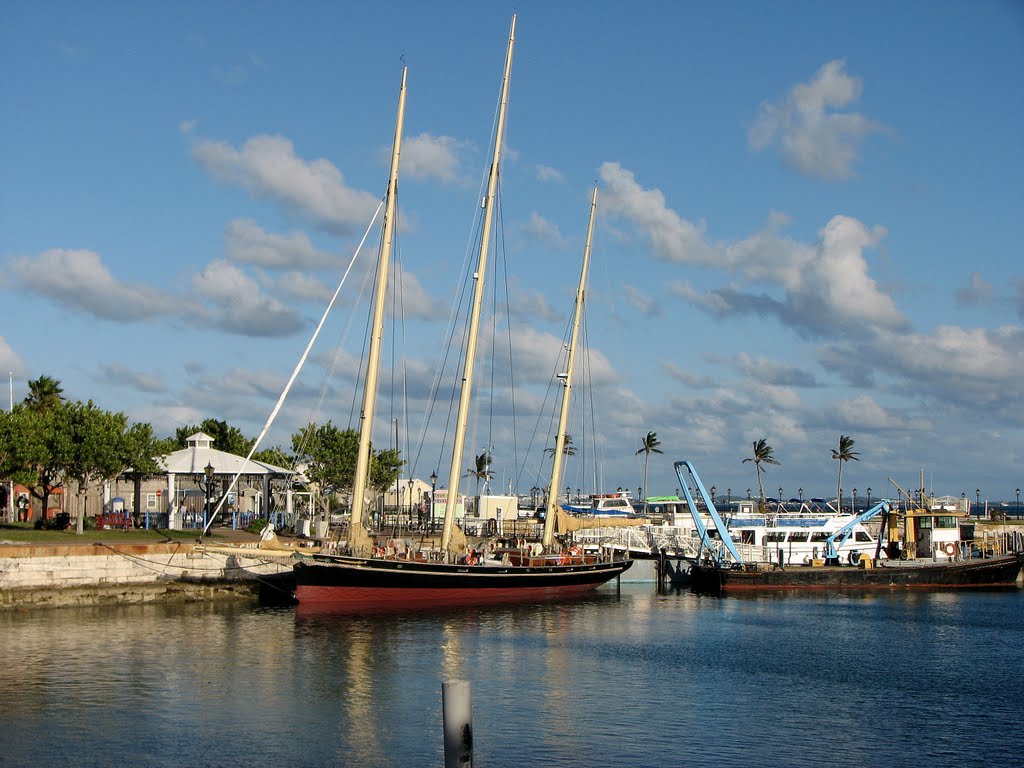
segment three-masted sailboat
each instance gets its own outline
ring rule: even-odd
[[[500,557],[473,562],[455,555],[466,547],[464,537],[454,522],[472,387],[477,340],[507,103],[515,34],[515,16],[510,30],[488,187],[467,340],[440,552],[434,557],[417,554],[381,552],[364,527],[365,494],[370,464],[370,435],[372,430],[394,217],[404,109],[406,76],[403,72],[373,310],[348,545],[343,553],[295,554],[296,597],[300,604],[335,609],[372,609],[429,605],[481,604],[568,597],[584,594],[622,574],[632,563],[628,560],[552,552],[554,514],[546,517],[542,552],[510,549]],[[597,194],[595,189],[577,299],[577,325],[587,271]],[[552,488],[558,487],[561,453],[560,443],[554,461]],[[571,347],[563,383],[568,395],[574,354]],[[558,440],[564,440],[564,405]]]

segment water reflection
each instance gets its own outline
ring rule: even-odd
[[[707,598],[684,593],[657,595],[648,584],[568,602],[418,612],[405,615],[336,615],[218,605],[138,606],[0,614],[0,634],[13,652],[3,687],[10,727],[0,729],[0,758],[6,766],[55,765],[221,766],[226,762],[256,765],[441,765],[441,682],[456,678],[471,681],[478,764],[494,767],[531,765],[590,766],[596,765],[757,764],[819,765],[823,745],[852,762],[899,764],[910,754],[932,766],[972,763],[959,736],[962,724],[999,730],[998,744],[986,746],[986,765],[1016,765],[1024,735],[1016,692],[1008,685],[979,685],[992,675],[1005,682],[1024,676],[1024,662],[1008,650],[1024,628],[1024,593],[827,595],[747,599]]]

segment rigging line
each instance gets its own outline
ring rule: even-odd
[[[462,310],[471,260],[480,236],[479,232],[482,227],[481,205],[478,205],[470,223],[461,265],[455,273],[455,281],[452,293],[456,299],[452,303],[444,333],[441,339],[441,347],[444,351],[441,362],[436,368],[428,396],[428,410],[421,426],[417,446],[417,460],[422,452],[434,410],[454,344],[458,324]],[[438,447],[434,470],[439,470],[451,417],[451,408],[449,408],[449,416],[445,425],[444,436]],[[478,201],[483,199],[488,179],[488,172],[483,172],[477,197]]]
[[[450,312],[449,324],[444,341],[444,351],[442,361],[435,374],[430,393],[428,412],[421,430],[420,443],[420,452],[426,440],[426,432],[432,418],[446,371],[454,351],[459,318],[463,318],[463,308],[469,294],[470,274],[466,268],[468,262],[464,261],[463,269],[459,274],[462,279]],[[437,445],[437,456],[435,457],[434,470],[439,472],[441,468],[440,462],[443,456],[449,430],[451,425],[455,396],[461,371],[457,355],[451,387],[452,391],[448,398],[449,406],[441,441]],[[462,332],[463,347],[466,331],[464,325]],[[472,243],[467,246],[467,257],[472,247]]]
[[[597,441],[595,398],[591,352],[589,342],[589,328],[587,328],[587,340],[584,357],[584,371],[589,398],[593,439],[593,460],[595,492],[602,493],[606,482],[603,473],[603,464],[604,458],[601,454]]]
[[[400,348],[404,353],[401,359],[401,404],[400,413],[404,422],[405,448],[404,455],[409,458],[406,462],[409,472],[409,480],[413,477],[414,466],[411,462],[411,447],[409,399],[408,348],[404,290],[405,286],[404,273],[404,262],[399,241],[400,235],[396,232],[395,238],[396,244],[396,269],[395,273],[396,289],[398,296],[400,322],[398,326],[401,334]]]
[[[490,375],[489,398],[486,445],[493,446],[494,434],[493,430],[495,403],[497,362],[496,353],[496,343],[498,320],[498,281],[497,277],[499,257],[503,260],[505,255],[503,250],[499,246],[499,238],[502,238],[503,224],[501,201],[501,181],[499,168],[499,173],[495,191],[495,207],[498,224],[495,228],[494,257],[491,261],[494,265],[494,278],[491,285],[491,337],[489,345],[490,349]],[[493,461],[493,450],[490,457]],[[508,320],[506,315],[506,325]]]
[[[345,323],[339,331],[330,356],[329,361],[325,368],[317,398],[311,407],[306,422],[308,424],[314,424],[319,420],[328,391],[341,361],[343,348],[350,334],[358,306],[370,295],[370,278],[372,273],[368,270],[362,270],[362,281],[353,301],[352,310],[347,315]],[[312,434],[304,431],[297,455],[304,454],[311,438]],[[349,424],[351,427],[351,413]]]
[[[489,180],[490,166],[481,167],[475,212],[468,225],[467,231],[466,244],[460,269],[456,271],[452,293],[456,298],[452,305],[441,346],[445,350],[442,362],[435,371],[428,398],[429,405],[420,430],[416,455],[418,459],[426,442],[426,436],[432,417],[454,341],[471,262],[476,252],[482,226],[483,207],[480,201],[484,200]],[[438,450],[434,470],[440,470],[440,462],[443,455],[451,420],[451,402],[442,440],[438,445]],[[496,133],[501,104],[500,97],[492,114],[492,123],[490,131],[491,144]],[[455,380],[457,384],[459,374],[457,370]]]
[[[579,388],[577,393],[579,397],[579,409],[581,420],[581,452],[579,465],[584,485],[589,483],[587,478],[589,462],[593,460],[596,455],[596,443],[592,450],[588,450],[588,435],[591,441],[596,441],[597,427],[591,414],[589,433],[587,427],[587,406],[588,400],[592,405],[592,391],[586,380],[586,361],[589,354],[589,326],[587,321],[586,302],[585,297],[581,315],[581,336],[583,345]],[[601,491],[596,484],[596,474],[589,482],[594,494]]]
[[[358,364],[352,390],[352,395],[347,426],[350,429],[355,429],[356,410],[361,400],[359,396],[360,388],[358,382],[365,381],[364,366],[369,364],[367,351],[370,343],[371,329],[373,321],[373,301],[369,300],[366,306],[366,312],[362,338],[362,345],[358,359]],[[376,278],[379,273],[382,252],[384,247],[383,235],[378,243],[377,256],[373,271],[368,270],[364,275],[364,287],[371,285],[376,285]],[[365,294],[361,293],[360,298]]]
[[[416,452],[417,462],[426,443],[426,437],[454,343],[458,324],[462,309],[471,262],[477,252],[482,224],[483,207],[481,203],[484,199],[489,181],[490,166],[482,167],[476,199],[477,205],[468,225],[466,243],[460,268],[455,273],[452,295],[457,299],[452,304],[441,345],[444,352],[442,361],[435,371],[428,397],[429,406],[420,429]],[[439,472],[452,416],[451,402],[442,440],[439,444],[434,469]],[[492,115],[490,135],[493,139],[496,132],[500,106],[500,98]],[[461,371],[456,371],[454,388],[457,384]]]
[[[235,487],[239,478],[251,460],[272,425],[307,359],[312,348],[357,258],[384,204],[381,200],[348,265],[314,332],[299,359],[289,379],[260,434],[253,443],[244,461],[233,477],[226,492],[222,495],[203,530],[204,536],[218,515],[229,495]]]
[[[396,451],[400,451],[398,420],[396,416],[395,388],[397,335],[393,330],[389,335],[390,349],[389,392],[388,402],[389,406],[389,423],[394,422],[396,426],[395,441],[394,447]],[[398,315],[399,281],[397,262],[395,268],[390,275],[391,284],[390,299],[390,314],[393,329]],[[395,262],[394,254],[391,261]]]
[[[466,444],[477,445],[477,434],[480,426],[482,405],[480,397],[473,397],[470,391],[469,405],[471,412],[466,414],[468,423],[463,432],[463,450]],[[502,101],[508,106],[508,88],[502,88],[496,101],[492,124],[490,146],[495,147],[495,158],[499,153],[498,142],[504,138],[499,135],[499,128],[502,121]],[[489,189],[492,172],[494,176],[494,208],[500,206],[499,194],[500,190],[501,167],[498,163],[487,169],[481,189]],[[497,249],[497,237],[490,242],[483,242],[483,219],[481,215],[480,235],[478,236],[479,252],[483,253],[487,249]],[[474,323],[467,318],[465,350],[471,345],[476,348],[479,332],[479,326],[477,326],[477,338],[469,338],[469,329]],[[476,353],[473,361],[463,359],[463,371],[469,371],[476,364]],[[477,279],[485,280],[487,274],[480,274]],[[506,71],[502,77],[510,79],[510,73]],[[490,396],[490,404],[493,405],[493,390]],[[456,435],[462,425],[456,424]],[[460,390],[459,395],[460,401],[463,394]],[[487,264],[490,265],[492,259],[488,259]],[[484,200],[485,194],[479,199]],[[471,452],[476,453],[474,448]]]
[[[503,281],[505,297],[506,335],[508,343],[509,363],[509,385],[511,412],[513,452],[513,468],[518,466],[517,431],[515,397],[515,364],[513,351],[511,325],[512,325],[511,305],[509,293],[508,262],[505,244],[505,233],[503,221],[503,209],[499,208],[499,231],[501,238],[501,263],[505,272]],[[515,486],[518,490],[518,478],[516,478]],[[499,191],[501,179],[499,175]]]
[[[548,378],[548,384],[542,404],[538,411],[530,441],[527,446],[519,474],[526,472],[532,474],[535,484],[543,480],[543,458],[546,454],[548,435],[552,433],[552,423],[556,421],[554,410],[557,403],[558,374],[561,367],[562,353],[560,350],[554,357],[554,362]],[[541,423],[546,413],[550,414],[548,428],[542,441],[542,449],[536,462],[532,467],[527,467],[538,434],[541,430]],[[567,336],[563,338],[562,350],[566,350]],[[551,411],[549,411],[549,398],[552,402]]]

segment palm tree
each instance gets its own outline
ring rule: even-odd
[[[832,460],[839,460],[839,467],[837,487],[837,505],[841,511],[842,506],[842,481],[843,463],[850,460],[859,461],[859,452],[853,451],[855,441],[850,437],[841,434],[839,441],[839,445],[838,449],[832,449]]]
[[[765,498],[764,494],[762,474],[766,472],[764,465],[780,465],[780,462],[773,457],[774,449],[767,443],[765,438],[753,442],[753,456],[743,459],[741,463],[753,462],[756,468],[760,499],[763,502]]]
[[[576,455],[576,449],[573,443],[571,435],[567,433],[565,436],[562,453],[567,456],[572,456]],[[550,456],[554,456],[555,451],[555,447],[549,447],[544,449],[544,453]]]
[[[44,374],[37,379],[28,382],[29,393],[24,402],[29,409],[38,413],[45,412],[64,399],[60,381]]]
[[[490,469],[492,458],[488,450],[475,457],[475,469],[468,469],[465,475],[476,478],[477,494],[479,496],[480,488],[480,481],[483,480],[486,488],[486,482],[493,477],[493,473]]]
[[[635,452],[635,456],[644,453],[645,457],[643,481],[643,494],[645,501],[645,512],[647,508],[646,499],[649,495],[647,486],[648,478],[648,469],[649,457],[651,453],[663,454],[658,447],[661,443],[657,438],[655,432],[649,431],[643,440],[641,448]]]

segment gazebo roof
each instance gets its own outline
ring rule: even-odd
[[[245,457],[212,448],[213,438],[204,433],[199,432],[186,439],[187,447],[156,460],[167,474],[202,474],[208,464],[213,466],[215,475],[234,475],[240,471],[246,475],[269,475],[284,476],[294,474],[293,470],[254,460],[245,461]]]

